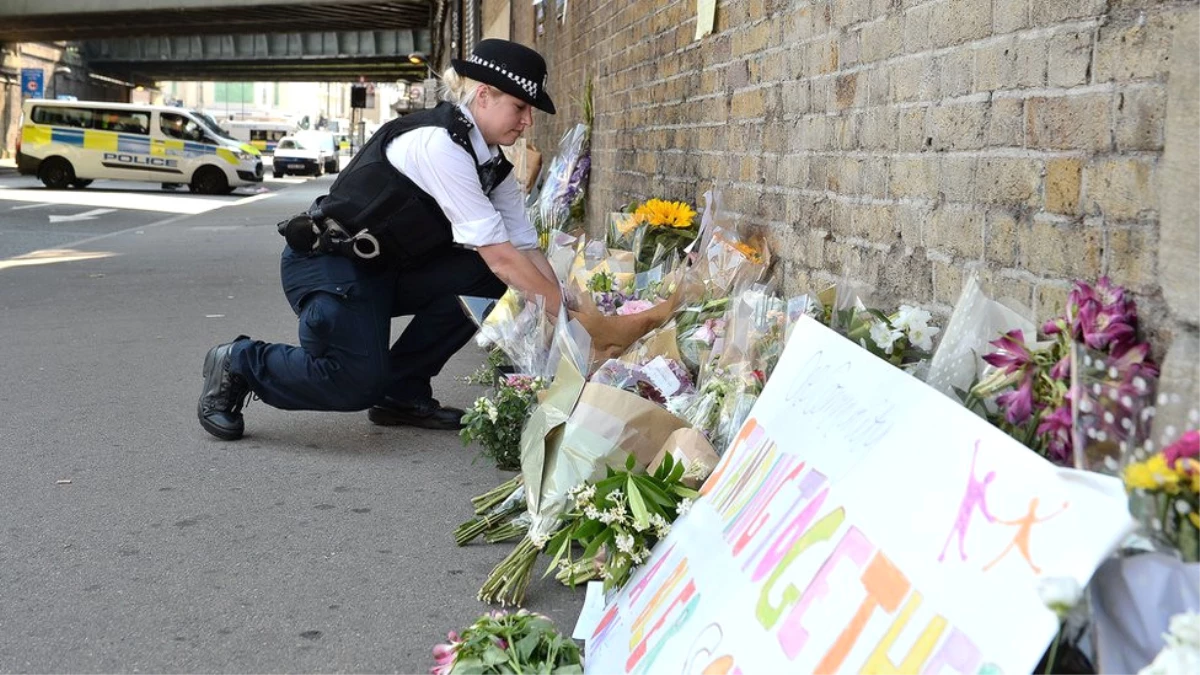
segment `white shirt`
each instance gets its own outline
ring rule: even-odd
[[[529,250],[537,247],[537,233],[525,212],[523,194],[511,172],[488,196],[482,191],[476,166],[500,154],[499,148],[487,145],[476,125],[470,129],[469,138],[474,151],[475,161],[452,141],[447,129],[433,126],[414,129],[391,140],[384,152],[393,166],[436,200],[451,224],[453,241],[470,249],[509,241],[518,249]],[[458,107],[474,126],[474,118],[466,107]]]

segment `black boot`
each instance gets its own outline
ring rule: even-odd
[[[434,399],[406,402],[386,397],[383,401],[368,411],[368,419],[376,425],[389,426],[404,425],[443,430],[459,430],[463,428],[461,420],[464,414],[463,410],[451,407],[443,407]]]
[[[234,341],[216,346],[207,353],[203,366],[204,386],[198,402],[198,416],[201,426],[211,434],[223,440],[236,440],[242,437],[244,430],[244,423],[241,411],[247,397],[251,391],[245,379],[229,370],[231,349],[238,341],[250,339],[243,335],[237,337]]]

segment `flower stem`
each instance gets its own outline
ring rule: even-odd
[[[1045,673],[1049,675],[1053,672],[1054,665],[1062,635],[1062,628],[1060,627],[1051,646],[1051,647],[1047,661]]]
[[[483,515],[493,507],[502,502],[523,483],[523,476],[519,474],[518,475],[487,492],[472,498],[471,501],[476,515]]]
[[[521,540],[510,554],[496,566],[485,581],[478,594],[477,599],[490,604],[498,603],[503,606],[509,604],[521,606],[526,590],[530,581],[532,568],[539,552],[528,535]]]

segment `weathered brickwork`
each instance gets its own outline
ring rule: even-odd
[[[659,197],[699,202],[705,189],[720,188],[726,205],[747,225],[765,233],[779,254],[786,291],[799,292],[848,278],[875,287],[877,303],[918,302],[949,313],[966,275],[975,270],[993,295],[1013,301],[1041,319],[1060,311],[1071,281],[1108,275],[1135,291],[1160,350],[1179,329],[1165,300],[1159,269],[1160,196],[1172,39],[1179,24],[1197,21],[1196,0],[729,0],[719,2],[714,34],[695,42],[695,3],[688,0],[571,0],[566,21],[560,24],[549,11],[543,35],[535,38],[532,9],[515,2],[513,36],[545,53],[551,66],[549,87],[560,103],[557,117],[539,116],[533,139],[551,153],[565,129],[582,117],[579,100],[588,79],[594,83],[595,116],[589,226],[599,227],[606,212],[633,200]]]

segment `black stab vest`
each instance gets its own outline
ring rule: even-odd
[[[473,125],[456,105],[444,101],[436,107],[394,119],[381,126],[336,178],[327,195],[318,198],[308,212],[317,220],[321,216],[334,219],[351,236],[365,229],[379,241],[380,256],[364,261],[372,266],[397,264],[407,266],[453,244],[451,224],[434,198],[422,190],[388,161],[385,152],[390,141],[414,129],[433,126],[446,128],[453,142],[469,154],[479,173],[481,189],[487,196],[511,172],[512,166],[501,154],[497,159],[482,165],[477,164],[468,133]]]

